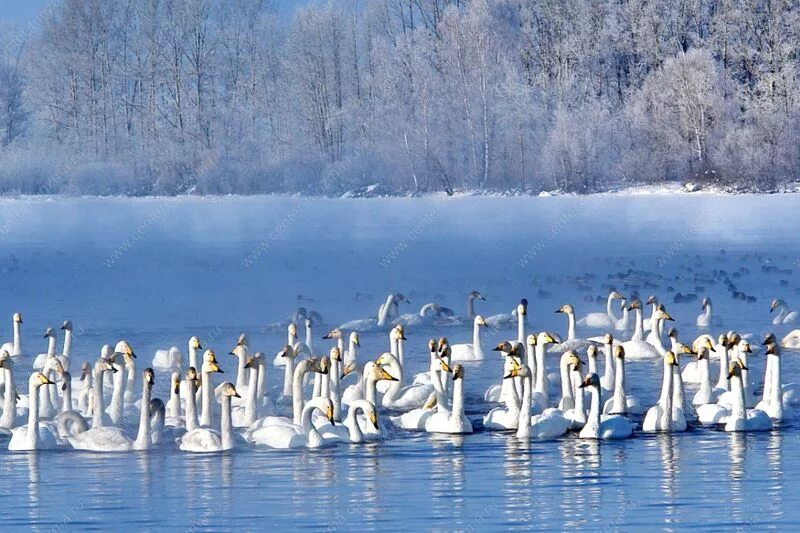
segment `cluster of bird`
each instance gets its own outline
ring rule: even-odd
[[[586,439],[619,439],[631,437],[639,426],[645,433],[686,431],[689,422],[723,426],[726,431],[755,431],[772,429],[774,422],[786,418],[800,401],[797,385],[781,383],[781,347],[800,348],[800,330],[795,330],[779,342],[772,333],[763,340],[767,358],[762,397],[758,400],[746,357],[753,351],[749,340],[733,330],[717,338],[703,333],[689,345],[680,342],[676,329],[668,329],[669,348],[662,341],[666,323],[673,319],[655,296],[646,301],[653,308],[648,322],[643,319],[642,302],[634,296],[629,303],[614,289],[608,296],[606,313],[592,313],[577,321],[571,304],[557,309],[568,318],[566,339],[549,332],[528,333],[528,303],[524,298],[512,312],[485,318],[475,312],[474,301],[485,299],[475,290],[468,296],[466,321],[439,305],[427,304],[417,313],[401,316],[397,307],[408,299],[392,293],[380,308],[376,318],[352,322],[329,331],[323,338],[332,343],[325,356],[315,355],[311,313],[296,314],[286,323],[287,343],[270,362],[283,370],[283,385],[267,390],[268,357],[262,352],[251,353],[247,335],[242,334],[230,353],[237,361],[235,382],[214,383],[214,374],[224,373],[213,349],[204,349],[198,337],[188,339],[188,369],[178,348],[156,351],[152,367],[171,374],[168,401],[152,397],[156,373],[151,367],[138,374],[135,353],[126,340],[103,346],[95,363],[83,362],[80,377],[70,375],[73,324],[65,320],[63,351],[58,355],[55,329],[47,329],[48,350],[34,359],[26,393],[17,388],[14,369],[27,359],[21,347],[21,314],[13,314],[14,341],[0,346],[0,433],[8,435],[8,450],[55,448],[116,452],[171,446],[190,452],[215,452],[248,445],[275,448],[316,447],[383,439],[398,429],[465,435],[477,430],[514,430],[518,438],[553,439],[574,431]],[[451,344],[446,337],[428,341],[429,365],[426,371],[412,376],[405,371],[406,329],[413,323],[457,324],[472,321],[473,343]],[[498,381],[486,390],[483,400],[495,406],[479,419],[465,416],[464,363],[486,359],[492,353],[499,361]],[[626,388],[626,361],[663,360],[663,381],[658,402],[648,409]],[[359,362],[360,338],[353,324],[389,333],[389,350],[364,363]],[[517,326],[517,338],[483,350],[482,329]],[[775,323],[789,323],[798,317],[782,300],[774,300],[770,309],[779,311]],[[713,325],[712,303],[705,297],[697,324],[704,329]],[[577,338],[576,325],[610,331],[598,337]],[[621,342],[612,332],[627,330],[632,313],[634,325],[630,339]],[[719,359],[719,377],[712,386],[710,362]],[[558,356],[557,372],[548,373],[547,358]],[[684,388],[687,382],[699,386],[690,401]],[[614,314],[614,301],[625,301],[621,318]],[[298,322],[305,326],[305,342],[298,338]],[[694,359],[681,367],[681,356]],[[602,349],[604,366],[601,376],[599,360]],[[141,397],[135,392],[141,374]],[[643,415],[641,426],[632,420]]]

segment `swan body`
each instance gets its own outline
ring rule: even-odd
[[[200,427],[186,433],[177,441],[179,450],[195,453],[206,453],[224,451],[232,449],[237,445],[232,431],[231,408],[232,398],[240,396],[231,382],[224,382],[221,387],[221,396],[222,410],[220,432],[206,427]]]
[[[594,373],[589,373],[580,385],[581,388],[588,388],[591,397],[589,414],[586,421],[578,436],[583,439],[625,439],[632,436],[634,424],[622,415],[608,415],[602,416],[600,411],[601,399],[601,386],[599,377]]]
[[[570,304],[566,304],[554,312],[565,314],[568,320],[568,328],[567,339],[557,344],[552,345],[549,351],[559,353],[570,351],[581,352],[586,350],[591,345],[595,343],[592,340],[576,338],[575,328],[576,324],[574,312],[574,308]]]
[[[309,400],[303,409],[300,419],[300,424],[280,425],[272,425],[263,427],[251,432],[247,436],[249,442],[254,445],[280,449],[287,449],[304,447],[313,448],[324,446],[327,442],[312,423],[312,415],[314,411],[319,410],[324,413],[329,422],[334,426],[333,405],[329,398],[314,398]]]
[[[673,405],[673,390],[674,384],[673,377],[674,373],[672,367],[678,365],[675,355],[669,350],[664,357],[664,375],[662,385],[661,396],[657,403],[646,412],[643,424],[642,430],[646,432],[678,432],[685,431],[687,427],[686,421],[682,411],[679,407]]]
[[[795,323],[800,315],[797,311],[790,311],[785,301],[781,299],[773,299],[771,303],[770,313],[777,309],[780,312],[773,318],[772,323],[776,325],[781,324],[788,324]]]
[[[471,423],[464,413],[464,392],[463,388],[464,370],[463,365],[457,364],[452,368],[453,376],[453,395],[450,410],[440,409],[426,420],[425,427],[426,431],[432,433],[461,434],[469,434],[473,433],[473,428]]]
[[[613,310],[614,301],[625,299],[622,295],[616,291],[611,291],[608,297],[606,313],[594,312],[589,314],[577,321],[577,325],[583,326],[596,329],[611,330],[615,329],[619,318],[615,314]]]
[[[701,308],[703,312],[697,316],[696,322],[697,328],[709,328],[712,324],[712,306],[710,298],[705,297],[702,302]]]
[[[387,366],[392,374],[398,379],[391,382],[383,397],[381,402],[382,406],[388,409],[399,410],[408,410],[422,406],[426,401],[430,393],[434,391],[433,385],[412,384],[403,388],[403,368],[398,359],[390,353],[386,352],[381,355],[376,361],[377,365]]]
[[[625,365],[625,350],[623,346],[618,346],[614,349],[615,355],[615,384],[612,397],[607,400],[603,406],[603,414],[640,414],[644,413],[644,409],[637,397],[632,394],[627,393],[625,387],[626,380]]]
[[[484,359],[484,352],[482,347],[480,329],[488,325],[481,315],[477,315],[473,321],[473,342],[470,344],[455,344],[451,346],[451,356],[453,361],[475,361]]]
[[[29,399],[28,424],[11,429],[11,438],[8,445],[8,451],[28,451],[40,449],[54,449],[58,447],[58,433],[52,426],[41,424],[39,419],[38,398],[42,386],[53,384],[42,372],[35,371],[29,379]],[[0,348],[0,352],[5,350]]]
[[[170,372],[174,370],[180,371],[182,367],[182,355],[180,350],[177,346],[173,346],[168,349],[160,349],[156,351],[152,361],[152,367],[159,372]]]
[[[529,439],[546,440],[558,438],[566,434],[570,426],[570,421],[557,409],[549,408],[539,415],[530,416],[532,401],[532,381],[533,377],[529,367],[523,364],[515,366],[505,379],[521,378],[522,390],[522,397],[519,412],[516,436],[521,439]]]
[[[518,306],[511,313],[503,313],[486,317],[485,318],[486,325],[493,330],[506,329],[514,326],[516,324],[519,329],[519,324],[521,321],[525,325],[526,319],[528,302],[527,299],[523,298]],[[520,306],[525,309],[525,313],[523,313],[521,317],[519,311]]]
[[[758,409],[746,409],[745,402],[745,395],[744,380],[742,372],[748,368],[738,360],[734,360],[730,366],[729,374],[732,390],[735,394],[730,416],[727,418],[724,430],[730,432],[753,431],[767,431],[772,429],[772,421],[766,413]]]

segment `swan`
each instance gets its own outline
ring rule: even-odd
[[[627,394],[625,388],[626,377],[625,370],[625,350],[623,346],[619,345],[614,348],[615,364],[615,382],[612,397],[605,402],[603,409],[603,414],[642,414],[644,410],[639,400],[632,394]]]
[[[416,326],[423,326],[436,324],[443,325],[457,323],[454,312],[448,308],[431,302],[422,306],[417,313],[409,313],[401,315],[392,321],[393,325]]]
[[[491,409],[483,418],[483,425],[485,430],[498,430],[517,429],[520,418],[520,400],[517,396],[516,388],[511,387],[513,396],[503,405]],[[503,379],[506,380],[508,375],[514,373],[514,369],[524,364],[515,357],[513,352],[508,352],[503,361]],[[515,377],[518,377],[518,371]]]
[[[138,432],[135,440],[131,439],[123,430],[117,427],[102,426],[83,430],[86,426],[80,427],[78,432],[70,431],[66,438],[73,449],[100,452],[123,452],[135,450],[147,450],[151,448],[152,444],[150,413],[150,403],[152,390],[154,382],[154,372],[152,368],[146,368],[143,373],[143,390],[140,408],[140,416]],[[77,427],[72,425],[73,430]]]
[[[0,348],[0,351],[5,350],[13,357],[18,358],[24,357],[21,344],[21,325],[23,322],[22,315],[16,311],[12,316],[13,332],[13,341],[4,343]]]
[[[745,397],[744,378],[742,374],[742,370],[747,370],[747,366],[735,359],[730,365],[729,376],[731,383],[731,388],[735,395],[730,414],[727,418],[724,428],[726,432],[753,431],[766,431],[772,429],[772,422],[769,416],[765,412],[758,409],[746,409],[745,402]]]
[[[734,346],[735,350],[732,360],[735,359],[740,361],[742,365],[740,371],[744,389],[745,397],[745,406],[749,409],[756,405],[755,398],[753,392],[753,385],[749,379],[748,358],[748,354],[753,352],[748,341],[741,339],[737,333],[731,332],[732,336],[729,336],[729,342]],[[730,408],[736,400],[737,391],[732,389],[721,394],[717,400],[717,403],[723,404]]]
[[[649,336],[653,332],[656,325],[654,321],[655,314],[659,309],[663,307],[659,302],[658,298],[654,295],[651,295],[646,302],[646,305],[651,305],[651,314],[650,318],[644,319],[643,322],[643,327],[644,331],[647,331]],[[661,331],[658,331],[658,335],[662,333]]]
[[[216,373],[224,373],[218,364],[213,350],[207,349],[204,354],[201,369],[201,410],[199,420],[200,426],[207,428],[213,425],[212,401],[213,389],[211,374]],[[231,401],[229,396],[228,402]]]
[[[280,416],[269,416],[263,417],[257,420],[248,428],[247,432],[251,432],[262,427],[270,425],[299,425],[301,418],[305,401],[303,395],[303,382],[305,377],[308,372],[313,372],[318,373],[322,371],[319,361],[314,359],[303,359],[295,366],[292,381],[292,388],[291,395],[287,398],[291,398],[292,404],[291,418]]]
[[[709,297],[703,297],[702,304],[701,308],[703,312],[699,315],[696,320],[696,324],[698,328],[709,328],[712,324],[712,306],[711,301]]]
[[[467,301],[467,309],[466,316],[467,320],[474,320],[476,315],[474,307],[474,300],[480,300],[485,301],[485,298],[477,290],[473,290],[468,296]]]
[[[193,367],[189,367],[184,380],[181,385],[183,393],[180,394],[185,397],[184,406],[184,413],[183,424],[187,432],[191,431],[199,426],[196,403],[197,389],[200,381],[197,375],[197,370]]]
[[[777,309],[779,310],[779,313],[773,318],[772,323],[776,325],[779,324],[787,324],[796,322],[799,315],[798,311],[790,311],[786,302],[782,299],[772,299],[770,310],[771,313]],[[15,333],[15,339],[16,337],[16,331]]]
[[[245,367],[248,359],[248,349],[245,343],[239,342],[228,354],[237,357],[237,374],[235,387],[240,394],[244,393],[248,386],[248,378],[247,371]]]
[[[526,323],[528,300],[523,297],[518,305],[512,312],[507,314],[503,313],[486,317],[485,321],[487,326],[494,330],[509,328],[516,324],[519,332],[520,328],[520,323],[522,323],[522,329],[524,330]],[[523,312],[519,313],[522,308]]]
[[[231,416],[232,398],[241,398],[233,384],[225,381],[220,387],[222,408],[221,413],[221,424],[219,432],[205,427],[197,428],[184,434],[177,442],[179,450],[197,453],[217,452],[231,450],[237,445],[233,433]],[[203,361],[205,366],[208,361]]]
[[[299,424],[283,425],[272,425],[260,428],[247,434],[248,441],[254,445],[280,449],[287,449],[303,447],[314,448],[323,446],[328,442],[318,431],[312,421],[312,414],[318,410],[323,413],[331,425],[336,425],[333,416],[333,405],[329,398],[313,398],[307,402],[301,414]]]
[[[614,339],[612,333],[606,333],[603,338],[604,362],[604,371],[603,375],[600,379],[602,389],[607,392],[613,392],[615,381],[615,366],[613,354]]]
[[[158,349],[155,353],[152,362],[152,367],[159,372],[170,372],[174,370],[180,370],[182,367],[182,354],[180,350],[177,346],[173,346],[168,349]]]
[[[697,360],[696,362],[699,374],[699,388],[692,400],[692,404],[696,407],[703,405],[712,403],[716,398],[711,387],[709,369],[709,351],[714,349],[712,342],[706,341],[707,342],[700,346],[697,352]]]
[[[553,439],[561,437],[569,430],[570,422],[558,409],[548,408],[543,413],[532,416],[530,414],[532,403],[531,387],[533,378],[532,373],[527,365],[515,365],[505,379],[521,378],[522,388],[522,398],[520,404],[516,436],[520,439]]]
[[[671,327],[670,336],[672,343],[671,350],[675,356],[676,361],[676,365],[672,367],[673,375],[672,400],[673,407],[677,407],[684,417],[691,417],[695,416],[693,405],[686,402],[684,384],[681,376],[680,357],[683,354],[695,354],[688,347],[677,340],[677,330]],[[673,408],[673,415],[677,413]]]
[[[451,346],[451,356],[453,361],[475,361],[484,359],[484,354],[481,343],[481,338],[480,329],[488,324],[481,315],[477,315],[473,321],[473,340],[472,344],[455,344]]]
[[[568,328],[567,339],[559,344],[555,344],[550,348],[550,352],[585,351],[594,342],[587,339],[580,339],[576,338],[575,329],[576,322],[575,321],[574,308],[569,304],[565,304],[554,312],[567,315],[568,321]]]
[[[42,372],[34,371],[29,379],[29,401],[28,424],[11,429],[11,438],[8,445],[8,451],[27,451],[41,449],[53,449],[58,447],[58,437],[51,426],[40,425],[38,403],[38,398],[41,386],[53,384]],[[7,351],[4,346],[0,351]]]
[[[691,361],[684,366],[681,375],[684,383],[697,384],[702,384],[703,377],[702,372],[706,373],[706,379],[708,379],[708,361],[711,357],[711,353],[706,354],[706,362],[702,364],[699,358],[695,361]],[[704,347],[710,352],[716,354],[716,350],[713,339],[710,335],[702,334],[695,339],[692,344],[692,352],[698,354],[701,348]],[[705,370],[701,371],[701,365],[705,365]]]
[[[106,356],[110,354],[111,350],[110,346],[104,345],[101,351],[101,357],[95,362],[91,397],[92,401],[92,428],[96,428],[103,427],[106,422],[106,416],[104,406],[104,372],[111,372],[116,374],[118,371],[116,367]]]
[[[577,324],[583,326],[591,328],[608,330],[615,329],[617,323],[620,319],[615,314],[613,308],[615,300],[621,300],[625,298],[619,292],[612,290],[609,295],[607,301],[606,313],[596,312],[590,313],[576,322]]]
[[[342,401],[343,405],[352,405],[353,402],[364,398],[364,382],[362,378],[362,367],[358,363],[353,361],[345,364],[340,377],[340,381],[342,381],[348,376],[352,374],[356,376],[356,383],[346,387],[342,394]]]
[[[775,343],[767,343],[766,348],[767,362],[765,374],[764,387],[762,399],[756,406],[756,409],[766,413],[773,420],[783,420],[786,416],[788,409],[784,403],[784,395],[782,394],[781,379],[781,370],[780,349]]]
[[[125,386],[123,382],[125,378],[125,370],[135,368],[133,360],[136,356],[131,347],[127,341],[121,340],[115,346],[113,355],[110,360],[111,363],[116,369],[113,375],[113,384],[112,397],[109,405],[106,411],[110,418],[112,424],[117,425],[121,424],[126,414],[125,399]]]
[[[424,405],[421,407],[391,418],[392,423],[397,427],[410,430],[424,430],[428,419],[439,409],[449,409],[449,401],[445,395],[445,390],[442,384],[442,378],[438,375],[443,372],[450,373],[451,369],[446,361],[438,358],[437,352],[432,353],[437,356],[432,358],[429,370],[430,376],[430,381],[434,387],[434,392],[430,394]]]
[[[680,407],[673,405],[673,388],[674,384],[673,379],[674,373],[672,367],[678,365],[676,357],[671,351],[667,351],[663,358],[664,362],[664,373],[660,398],[656,404],[647,411],[644,418],[642,430],[646,432],[678,432],[685,431],[687,427],[684,415]]]
[[[234,427],[250,427],[258,418],[257,408],[258,406],[257,398],[258,390],[257,384],[258,378],[258,371],[259,363],[254,355],[248,357],[244,367],[249,374],[249,381],[250,385],[248,386],[244,405],[233,406],[231,415]]]
[[[794,329],[787,334],[780,342],[780,346],[783,348],[793,350],[800,350],[800,329]]]
[[[45,333],[44,338],[48,339],[48,353],[37,356],[37,361],[42,361],[42,365],[37,368],[34,364],[34,369],[40,370],[49,380],[53,380],[57,364],[62,365],[55,355],[56,349],[56,337],[54,329],[50,326]],[[57,394],[55,386],[51,387],[47,386],[39,395],[39,417],[50,419],[56,414],[57,410],[56,406],[58,402]]]
[[[582,362],[574,352],[567,352],[573,355],[570,359],[568,366],[568,378],[572,396],[574,399],[574,407],[563,412],[564,417],[570,421],[570,429],[579,430],[586,424],[586,417],[584,391],[579,385],[582,381],[581,376]]]
[[[729,390],[728,372],[729,364],[729,349],[730,345],[728,336],[724,334],[719,335],[718,349],[719,347],[720,368],[718,380],[712,394],[718,396]]]
[[[36,370],[42,370],[48,360],[56,357],[56,336],[55,331],[52,327],[48,327],[44,334],[43,338],[48,340],[48,347],[46,352],[38,354],[35,358],[32,367]],[[48,372],[42,372],[47,376]]]
[[[313,334],[312,330],[313,322],[312,318],[308,317],[304,320],[305,324],[305,343],[308,347],[313,354]]]
[[[165,425],[174,426],[182,426],[183,422],[181,419],[181,384],[180,373],[176,371],[171,374],[170,381],[170,397],[165,407]]]
[[[408,410],[422,406],[426,401],[430,393],[434,391],[433,385],[412,384],[403,388],[403,378],[404,372],[403,367],[395,356],[388,352],[385,352],[375,361],[377,365],[389,367],[391,375],[395,376],[398,380],[392,381],[381,401],[382,406],[388,409],[399,410]]]
[[[298,333],[296,324],[293,322],[288,324],[287,329],[287,342],[286,346],[294,348],[298,347]],[[273,363],[274,367],[281,367],[285,366],[287,362],[281,350],[275,356]],[[301,344],[307,348],[304,342]],[[310,348],[308,352],[310,356]]]
[[[88,361],[84,361],[81,366],[81,374],[79,378],[79,382],[84,385],[79,390],[77,401],[78,410],[85,414],[89,414],[91,403],[91,398],[93,377],[92,366]],[[73,383],[73,389],[75,389],[75,385]]]
[[[532,398],[543,412],[548,409],[550,401],[549,402],[548,384],[545,359],[545,354],[548,345],[556,343],[554,336],[547,332],[541,332],[537,334],[534,356],[536,363],[536,372],[534,378],[534,386]]]
[[[282,357],[286,362],[282,365],[275,365],[284,367],[284,376],[282,392],[279,395],[277,403],[284,405],[291,401],[293,393],[293,379],[295,371],[295,361],[299,356],[304,355],[310,357],[310,353],[304,343],[294,346],[287,345],[279,352],[276,357]]]
[[[344,363],[346,364],[358,361],[358,349],[360,346],[360,342],[359,333],[356,331],[352,331],[349,336],[348,349],[344,359]]]
[[[382,330],[391,325],[391,319],[396,317],[399,304],[403,302],[410,303],[403,294],[396,294],[392,293],[387,296],[385,303],[381,304],[378,310],[377,318],[360,319],[347,322],[339,326],[340,329],[347,330],[369,331]]]
[[[453,377],[453,394],[450,410],[441,409],[432,415],[425,423],[425,430],[430,433],[463,434],[469,434],[473,433],[473,428],[471,422],[464,414],[464,367],[459,364],[455,364],[452,369]]]
[[[623,343],[626,358],[632,360],[638,360],[657,359],[663,356],[658,347],[646,341],[632,339]],[[657,324],[661,323],[665,320],[673,320],[671,316],[664,311],[658,309],[654,317]],[[635,310],[637,323],[641,323],[641,301],[635,300],[628,308]],[[667,353],[661,345],[660,349]],[[660,336],[657,341],[660,345]]]
[[[568,351],[562,354],[559,367],[560,373],[561,393],[561,397],[558,404],[558,409],[564,413],[575,408],[575,399],[570,371],[573,364],[580,365],[580,360],[575,352]]]
[[[624,416],[618,415],[601,415],[600,407],[601,403],[601,384],[597,373],[589,373],[580,385],[580,389],[587,388],[591,396],[589,414],[585,423],[579,434],[581,439],[625,439],[632,436],[634,424]]]
[[[616,322],[615,327],[615,331],[628,331],[630,327],[630,318],[629,311],[626,299],[622,299],[620,304],[620,308],[622,312],[621,318]]]
[[[501,377],[506,375],[509,370],[505,367],[510,364],[507,359],[511,358],[515,359],[519,363],[523,363],[518,350],[519,344],[508,341],[503,341],[496,346],[492,351],[498,351],[503,357],[503,373]],[[507,398],[503,393],[503,384],[507,384],[506,388],[509,392],[514,392],[513,387],[513,382],[502,379],[503,383],[490,385],[484,394],[484,401],[491,403],[507,403]]]
[[[347,442],[352,444],[356,444],[365,442],[365,437],[364,432],[359,421],[359,413],[370,424],[367,429],[377,430],[380,427],[376,408],[372,403],[365,400],[356,400],[350,408],[348,412],[343,425],[334,426],[329,424],[325,424],[318,430],[326,442]]]
[[[3,399],[3,403],[2,416],[0,416],[0,430],[9,430],[18,424],[17,405],[17,393],[14,379],[13,368],[14,364],[11,355],[5,350],[0,350],[0,371],[2,371],[4,377],[5,389]],[[29,404],[33,398],[29,393]]]
[[[438,343],[436,339],[431,338],[428,342],[429,360],[430,364],[438,367],[439,360],[444,360],[449,366],[452,358],[452,351],[447,341],[446,337],[441,337]],[[451,381],[448,379],[449,373],[441,376],[438,372],[432,375],[430,371],[425,371],[415,375],[412,383],[417,384],[432,384],[431,380],[434,376],[439,380],[443,390],[449,391]]]

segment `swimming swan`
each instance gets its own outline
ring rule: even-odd
[[[786,302],[782,299],[772,299],[770,310],[771,313],[777,309],[779,310],[778,314],[773,318],[772,323],[776,325],[779,324],[787,324],[796,322],[799,315],[798,311],[790,311]],[[16,332],[15,337],[16,339]]]
[[[591,397],[589,413],[586,421],[578,436],[583,439],[625,439],[632,436],[634,424],[624,416],[618,415],[601,415],[601,386],[599,377],[594,373],[589,373],[579,386],[588,389]]]
[[[615,314],[613,308],[615,300],[621,300],[625,298],[618,291],[611,291],[607,300],[606,313],[594,312],[589,314],[577,321],[578,325],[597,329],[610,330],[615,329],[619,318]]]
[[[232,449],[237,445],[234,437],[231,418],[232,398],[241,398],[235,387],[231,382],[224,382],[220,387],[222,408],[221,413],[221,424],[219,432],[206,427],[197,428],[184,434],[177,442],[179,450],[197,453],[203,453],[225,451]]]
[[[41,449],[53,449],[58,447],[58,438],[52,427],[40,425],[39,417],[38,400],[41,386],[53,384],[42,372],[35,371],[29,378],[29,401],[28,424],[11,429],[12,435],[8,445],[8,451],[25,451]],[[5,350],[3,347],[0,351]]]
[[[455,364],[452,369],[453,377],[453,393],[451,407],[449,410],[442,409],[433,414],[425,423],[425,431],[432,433],[461,434],[469,434],[473,433],[473,428],[471,422],[464,414],[464,370],[463,366],[459,364]]]

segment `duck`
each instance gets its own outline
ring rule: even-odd
[[[559,409],[549,408],[540,414],[531,416],[530,413],[532,405],[532,373],[527,365],[521,365],[515,364],[505,379],[521,378],[522,392],[516,435],[517,439],[530,439],[545,440],[556,439],[566,434],[570,426],[570,422]]]
[[[473,427],[470,421],[464,414],[464,380],[465,372],[464,367],[460,364],[456,364],[452,367],[453,379],[453,395],[451,401],[449,410],[441,409],[429,417],[425,423],[425,431],[431,433],[460,434],[469,434],[473,433]]]
[[[771,303],[770,312],[774,312],[776,309],[780,312],[773,318],[772,323],[776,325],[781,324],[788,324],[795,323],[800,315],[797,311],[791,311],[786,303],[783,299],[773,299]]]
[[[615,329],[619,318],[615,314],[613,309],[615,300],[623,300],[625,297],[615,290],[612,290],[609,294],[607,301],[606,313],[594,312],[589,314],[577,321],[577,325],[583,326],[596,329],[611,330]]]
[[[580,385],[580,388],[589,390],[590,396],[590,409],[585,423],[579,434],[580,439],[627,439],[633,435],[634,424],[627,418],[619,414],[607,415],[601,415],[601,382],[597,374],[589,372]]]
[[[473,342],[470,344],[455,344],[450,346],[451,350],[451,356],[453,361],[476,361],[484,359],[484,353],[482,348],[480,331],[482,327],[486,327],[487,323],[481,315],[477,315],[473,322]]]
[[[241,398],[234,385],[230,382],[225,382],[220,386],[221,400],[221,419],[220,432],[208,427],[199,427],[187,432],[177,440],[178,448],[182,451],[194,453],[210,453],[230,450],[236,447],[237,443],[234,436],[231,416],[232,398]]]
[[[603,414],[619,414],[623,415],[630,414],[639,415],[644,413],[644,409],[638,398],[634,395],[627,392],[625,386],[626,381],[625,364],[625,350],[623,346],[619,345],[614,348],[615,366],[615,382],[612,397],[607,400],[603,406]]]
[[[671,351],[667,351],[663,358],[664,362],[664,375],[662,384],[661,395],[657,403],[646,412],[642,428],[643,432],[681,432],[687,429],[686,420],[680,407],[673,405],[674,372],[672,366],[679,366],[676,357]]]

